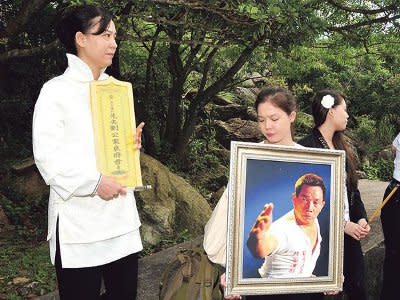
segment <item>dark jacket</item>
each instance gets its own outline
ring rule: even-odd
[[[349,203],[349,208],[350,220],[356,223],[362,218],[368,219],[365,208],[361,198],[361,195],[358,189],[350,189],[348,186],[347,191]],[[322,135],[318,129],[314,128],[310,134],[298,141],[298,143],[306,147],[317,148],[329,148],[325,140]],[[346,168],[347,170],[347,165]]]

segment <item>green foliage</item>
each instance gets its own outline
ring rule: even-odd
[[[28,294],[40,296],[56,289],[56,277],[54,268],[51,264],[49,258],[49,251],[47,243],[39,244],[30,244],[23,240],[19,242],[15,237],[10,237],[9,242],[1,242],[0,251],[0,290],[7,295],[7,299],[26,299]],[[19,277],[27,278],[27,283],[14,284],[13,279]]]
[[[29,195],[24,195],[18,192],[16,187],[16,183],[19,179],[17,177],[8,175],[9,176],[3,178],[2,183],[3,185],[0,190],[5,197],[0,197],[0,205],[11,222],[14,226],[16,232],[20,238],[30,242],[42,241],[46,239],[47,227],[47,220],[44,216],[47,210],[48,198],[48,194],[44,194],[42,198],[37,198],[29,197]]]
[[[388,181],[392,180],[394,164],[393,166],[393,160],[389,160],[379,159],[375,161],[374,161],[369,165],[363,165],[362,167],[362,171],[366,174],[368,179],[373,180],[379,180]]]
[[[369,116],[364,115],[356,118],[357,126],[352,131],[352,136],[356,138],[356,143],[362,163],[361,169],[364,171],[369,179],[389,181],[392,177],[393,171],[393,158],[383,158],[381,152],[391,144],[396,132],[395,128],[389,117],[386,117],[378,121],[373,119]]]
[[[387,146],[391,144],[393,137],[395,136],[396,130],[395,126],[391,123],[390,118],[384,118],[378,121],[366,115],[361,115],[363,116],[356,117],[356,127],[352,129],[352,135],[357,139],[357,143],[358,147],[363,153],[365,155],[369,157],[374,157],[379,151],[383,149]]]
[[[297,114],[294,124],[295,134],[296,138],[298,136],[299,138],[306,135],[310,132],[314,125],[313,119],[311,115],[299,111]]]

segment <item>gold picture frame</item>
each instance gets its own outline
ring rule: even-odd
[[[110,76],[108,79],[100,81],[92,81],[90,84],[90,99],[93,124],[97,167],[100,172],[104,175],[113,177],[119,182],[127,187],[134,188],[142,185],[142,180],[139,157],[140,153],[139,149],[135,149],[134,140],[136,125],[134,110],[132,87],[130,83],[117,80]]]
[[[258,295],[308,293],[342,290],[343,276],[343,225],[345,170],[345,151],[280,146],[256,143],[238,142],[231,142],[231,149],[228,218],[227,253],[226,277],[227,281],[226,295]],[[273,221],[288,215],[293,208],[294,185],[299,176],[313,172],[322,178],[326,188],[324,205],[317,218],[321,239],[318,246],[319,250],[315,266],[310,276],[304,277],[300,274],[292,277],[291,270],[282,277],[271,276],[267,278],[260,276],[263,264],[267,258],[256,259],[248,247],[247,243],[250,232],[265,204],[269,202],[273,203]]]

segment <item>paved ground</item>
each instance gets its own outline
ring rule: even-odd
[[[187,246],[188,242],[186,245],[179,245],[147,257],[141,259],[139,263],[139,283],[137,300],[158,300],[159,283],[159,279],[166,266],[174,257],[178,247]],[[382,243],[383,239],[381,225],[378,217],[371,225],[371,233],[362,243],[363,249],[366,254],[367,273],[369,274],[371,269],[376,269],[378,275],[369,276],[371,280],[377,276],[379,277],[382,258]],[[360,189],[367,213],[370,217],[376,207],[380,205],[387,183],[383,182],[367,180],[360,180]],[[369,292],[371,299],[376,299],[376,295],[379,291],[379,279],[378,282],[366,282],[370,290],[373,285],[374,291]],[[41,300],[59,300],[57,291],[38,298]],[[201,236],[194,241],[195,244],[201,242]],[[375,253],[377,248],[380,253]]]
[[[359,187],[362,197],[369,219],[377,207],[379,207],[382,201],[383,195],[388,183],[386,182],[368,180],[364,179],[359,181]],[[379,216],[370,224],[371,228],[371,233],[367,237],[362,243],[363,248],[364,252],[368,251],[372,248],[381,244],[383,240],[382,230]]]

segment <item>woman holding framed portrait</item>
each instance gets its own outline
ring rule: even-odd
[[[360,240],[366,237],[370,230],[365,209],[358,188],[358,179],[356,173],[356,162],[355,155],[350,145],[347,141],[343,133],[347,126],[347,121],[349,116],[347,112],[347,107],[344,95],[334,90],[321,90],[315,94],[312,104],[312,113],[314,120],[314,127],[311,133],[298,142],[307,147],[344,150],[346,154],[346,171],[347,175],[345,189],[345,194],[344,229],[345,234],[344,241],[344,289],[349,299],[359,300],[363,300],[367,299],[364,283],[364,263]]]
[[[261,90],[256,99],[255,106],[259,128],[266,140],[263,143],[288,146],[301,148],[302,146],[294,142],[292,135],[292,125],[296,117],[296,101],[294,97],[288,90],[278,87],[272,87]],[[226,262],[226,253],[227,247],[226,242],[228,210],[228,194],[226,189],[214,210],[212,215],[205,227],[204,248],[210,260],[215,263],[225,266]],[[289,294],[287,295],[268,295],[246,296],[247,300],[276,299],[295,299],[297,300],[320,299],[323,294]],[[241,299],[240,295],[232,295],[224,297],[226,299]],[[221,285],[226,286],[225,274],[221,276]]]

